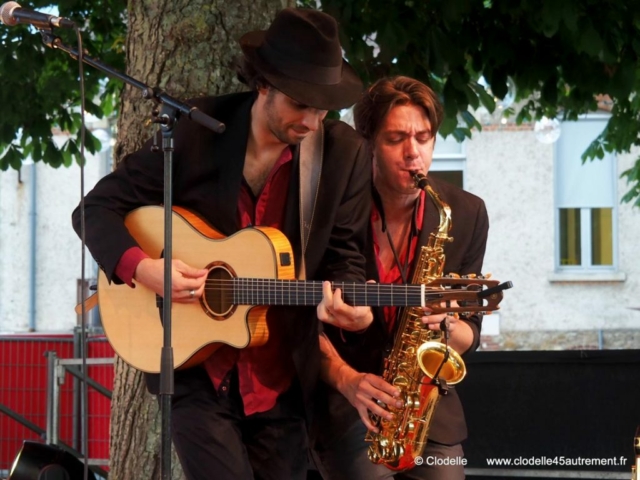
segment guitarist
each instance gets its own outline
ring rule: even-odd
[[[427,85],[408,77],[380,79],[368,89],[354,109],[356,128],[371,145],[373,154],[374,207],[370,215],[370,239],[367,252],[368,277],[387,283],[405,283],[413,277],[413,263],[417,258],[420,247],[427,244],[429,236],[439,225],[438,211],[423,190],[416,189],[411,172],[416,170],[426,176],[431,165],[435,139],[443,114],[437,95]],[[399,474],[381,465],[374,465],[367,457],[368,444],[364,440],[366,429],[375,430],[368,413],[388,418],[389,413],[376,402],[402,407],[397,389],[380,377],[385,347],[393,343],[396,312],[389,308],[376,308],[374,321],[364,333],[346,333],[329,326],[325,330],[327,338],[321,338],[323,379],[330,385],[328,421],[324,422],[318,447],[327,479],[405,479],[460,480],[464,478],[463,453],[460,443],[466,438],[467,430],[461,403],[454,389],[438,403],[432,421],[427,445],[423,454],[424,464]],[[488,231],[488,218],[484,202],[479,198],[452,185],[429,176],[429,184],[451,208],[452,228],[449,234],[455,240],[445,246],[446,261],[444,273],[481,274]],[[462,354],[475,350],[480,343],[481,316],[460,317],[430,314],[426,311],[422,321],[432,330],[439,330],[441,321],[449,317],[450,347]]]
[[[252,92],[194,99],[191,104],[226,124],[226,132],[218,135],[182,117],[174,131],[174,203],[196,212],[223,234],[230,235],[249,225],[273,226],[283,231],[291,242],[297,268],[301,263],[299,143],[323,127],[323,158],[305,259],[307,279],[365,281],[364,249],[370,204],[370,165],[362,138],[345,123],[325,119],[328,110],[348,107],[358,99],[362,84],[352,68],[343,60],[335,19],[315,10],[282,9],[267,30],[248,32],[240,40],[243,56],[238,74]],[[227,479],[306,479],[307,466],[307,424],[319,367],[318,312],[328,322],[346,330],[362,330],[373,320],[370,308],[345,306],[338,290],[334,294],[326,281],[322,303],[315,308],[270,308],[267,319],[271,336],[264,346],[240,350],[223,346],[199,367],[176,372],[170,431],[184,471],[190,480]],[[122,221],[136,207],[163,203],[163,154],[151,152],[151,140],[142,149],[124,158],[115,171],[103,178],[86,197],[86,235],[88,247],[110,281],[131,285],[134,280],[163,295],[163,260],[149,258],[137,245]],[[197,302],[203,292],[207,271],[194,268],[175,258],[172,268],[172,299],[176,302]],[[150,392],[158,393],[158,376],[146,375]],[[80,208],[73,213],[74,228],[79,232]]]

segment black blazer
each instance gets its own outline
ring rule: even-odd
[[[452,227],[449,234],[454,240],[444,246],[446,259],[444,273],[475,274],[481,273],[488,232],[488,218],[484,202],[478,197],[448,183],[429,176],[429,183],[442,200],[450,205],[452,213]],[[343,359],[358,371],[382,374],[382,363],[386,350],[393,344],[393,336],[388,334],[385,320],[381,308],[374,308],[374,321],[367,331],[361,334],[341,333],[336,329],[326,325],[325,331]],[[467,430],[463,410],[455,388],[451,387],[448,395],[439,401],[430,429],[429,439],[436,442],[451,445],[459,443],[467,437]],[[341,427],[346,427],[359,418],[357,412],[346,399],[334,391],[329,396],[329,407],[332,412],[331,425],[329,436],[341,434]],[[439,223],[439,213],[427,195],[422,229],[420,233],[417,249],[427,244],[431,233],[437,231]],[[371,229],[369,229],[369,241],[367,247],[367,277],[379,281]],[[474,315],[470,318],[465,320],[473,329],[474,341],[469,351],[474,351],[479,345],[481,322],[481,315]]]
[[[215,97],[206,97],[189,101],[205,113],[225,123],[227,129],[221,134],[216,134],[185,117],[178,122],[174,131],[173,186],[173,203],[197,213],[223,234],[229,235],[239,230],[237,208],[250,125],[250,113],[255,97],[255,93],[242,93]],[[364,255],[370,200],[371,166],[363,141],[353,129],[342,122],[327,120],[325,124],[324,156],[315,212],[305,259],[308,279],[365,281],[365,260]],[[136,244],[124,225],[123,219],[131,210],[144,205],[160,205],[163,201],[163,153],[151,153],[149,140],[140,150],[126,157],[114,172],[101,179],[85,200],[87,246],[111,282],[121,282],[114,272],[120,258],[125,251]],[[318,324],[314,307],[278,308],[307,405],[310,405],[319,365]],[[292,179],[288,193],[283,231],[292,244],[296,265],[300,265],[301,252],[299,214],[299,155],[295,151]],[[73,213],[73,226],[79,234],[80,225],[79,206]],[[149,390],[156,391],[156,379],[148,375]],[[183,375],[176,372],[176,382]]]

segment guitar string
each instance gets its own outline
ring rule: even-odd
[[[323,283],[319,281],[312,282],[306,281],[288,280],[280,279],[244,278],[242,279],[210,279],[205,281],[206,288],[211,289],[219,288],[223,287],[228,288],[269,288],[293,290],[307,290],[311,291],[322,290]],[[390,284],[360,284],[345,282],[331,282],[332,287],[337,288],[350,292],[377,294],[381,292],[390,294],[403,292],[421,294],[422,290],[421,285],[413,284],[406,285]],[[453,294],[468,293],[478,293],[480,290],[468,290],[468,288],[454,289],[443,287],[425,287],[425,295],[430,296],[436,296],[442,294],[449,296]]]
[[[322,282],[318,281],[312,282],[304,281],[269,279],[258,278],[254,279],[248,278],[210,279],[206,282],[215,286],[204,287],[208,292],[215,291],[222,294],[231,294],[243,299],[247,298],[255,301],[248,303],[261,303],[256,299],[275,298],[287,296],[291,302],[292,293],[296,303],[300,303],[300,298],[313,303],[317,302],[322,293]],[[394,290],[396,298],[400,300],[400,304],[405,305],[409,296],[414,304],[421,303],[422,290],[420,285],[372,284],[359,284],[344,282],[333,282],[333,286],[338,285],[344,287],[345,294],[350,297],[351,303],[360,304],[376,303],[381,304],[393,304]],[[444,290],[440,288],[425,290],[425,301],[446,301],[446,297],[455,296],[459,297],[460,293],[466,292],[466,290]],[[469,304],[460,308],[488,308],[480,304],[473,305]],[[405,294],[398,294],[398,290],[408,290]],[[371,296],[377,297],[377,301],[371,302]],[[304,288],[284,288],[287,287],[299,287],[304,284]],[[255,291],[255,287],[260,287],[261,291]],[[473,290],[471,294],[478,292]]]
[[[219,283],[228,282],[232,283],[253,282],[275,283],[289,285],[308,285],[312,287],[322,286],[323,281],[309,281],[290,279],[250,278],[250,277],[245,278],[213,279],[206,279],[204,283]],[[420,289],[422,284],[406,284],[362,283],[343,281],[331,281],[331,285],[338,285],[347,286],[351,288],[374,289],[379,288],[388,288],[402,290],[406,288],[411,289]],[[442,291],[449,290],[452,288],[443,285],[431,287],[425,284],[426,291]],[[473,286],[481,286],[480,283],[475,282],[466,285],[459,283],[451,284],[465,289]]]
[[[311,291],[322,290],[323,283],[319,281],[314,282],[291,280],[269,279],[255,278],[257,279],[246,278],[241,279],[210,279],[205,281],[206,288],[210,289],[221,288],[235,288],[239,289],[248,288],[270,288],[292,290],[307,290]],[[368,294],[368,293],[375,294],[381,293],[391,294],[403,292],[421,294],[422,290],[420,285],[412,284],[408,285],[386,284],[360,284],[345,282],[332,282],[332,287],[339,288],[348,292],[352,292]],[[469,293],[478,293],[478,290],[469,290],[465,288],[454,290],[450,288],[434,287],[436,288],[425,287],[425,294],[429,297],[444,294],[451,296],[452,294]]]

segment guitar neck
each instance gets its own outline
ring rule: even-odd
[[[305,306],[319,305],[323,297],[322,286],[322,281],[306,281],[241,278],[232,279],[233,289],[233,299],[232,303],[248,305],[272,305]],[[344,282],[332,282],[332,290],[340,289],[345,302],[353,306],[423,306],[431,300],[442,298],[442,292],[428,292],[423,285],[408,285]]]

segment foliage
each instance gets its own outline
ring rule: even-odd
[[[428,83],[442,96],[447,117],[440,130],[443,135],[453,134],[458,140],[471,135],[471,127],[481,129],[481,125],[468,111],[482,105],[492,112],[496,106],[494,100],[477,81],[483,75],[495,96],[502,99],[506,95],[508,76],[516,83],[518,99],[525,102],[515,119],[518,123],[559,115],[568,121],[597,108],[596,95],[608,95],[613,102],[612,116],[606,129],[585,153],[582,160],[600,158],[607,152],[628,152],[631,147],[640,144],[640,98],[634,93],[640,89],[640,9],[636,3],[619,0],[560,1],[556,0],[414,0],[323,0],[321,8],[338,19],[341,25],[346,56],[367,83],[386,75],[402,74],[412,76]],[[635,166],[623,174],[631,184],[631,190],[624,196],[623,201],[635,200],[635,205],[640,207],[640,158]]]
[[[79,141],[74,135],[59,149],[52,140],[52,128],[76,135],[80,128],[80,91],[78,62],[64,52],[50,49],[43,44],[41,36],[34,27],[17,25],[0,29],[0,76],[2,80],[0,91],[0,103],[3,107],[0,123],[0,170],[19,169],[24,158],[30,157],[35,161],[42,161],[54,167],[68,166],[79,157]],[[56,5],[60,16],[74,20],[84,31],[82,35],[84,51],[93,58],[120,70],[124,70],[124,37],[126,30],[126,0],[60,0]],[[84,72],[86,95],[86,111],[99,118],[112,113],[120,87],[119,82],[106,81],[101,71],[85,65]],[[77,50],[76,36],[72,30],[57,30],[53,33],[66,45]],[[87,151],[94,152],[100,148],[100,142],[87,131],[86,142]],[[52,7],[51,1],[35,0],[28,8],[46,11]]]
[[[495,105],[494,95],[502,99],[507,92],[507,78],[513,79],[523,106],[515,116],[518,123],[559,115],[566,120],[597,109],[596,95],[607,95],[612,101],[611,118],[606,129],[584,154],[583,159],[603,158],[604,152],[628,152],[632,146],[640,145],[640,98],[634,93],[640,90],[640,11],[635,1],[609,0],[520,0],[322,0],[322,9],[339,19],[346,55],[367,84],[384,75],[403,74],[422,79],[439,92],[445,105],[446,117],[441,129],[443,135],[452,134],[460,141],[482,126],[469,111],[482,106],[493,112]],[[79,113],[70,107],[79,105],[77,62],[62,52],[48,51],[33,28],[16,26],[0,30],[0,75],[3,79],[0,100],[4,108],[0,121],[0,169],[19,168],[26,155],[54,166],[70,165],[78,141],[71,139],[60,152],[51,141],[50,126],[75,133],[79,130]],[[88,54],[117,69],[124,70],[123,44],[126,25],[126,0],[61,0],[58,4],[60,15],[82,22],[85,18],[83,40]],[[87,110],[98,117],[113,112],[120,86],[115,80],[105,84],[102,73],[86,66],[87,97],[95,101],[87,103]],[[622,200],[640,205],[640,162],[639,158],[634,167],[623,173],[631,187]],[[76,45],[72,32],[58,32],[67,45]],[[45,0],[34,0],[32,7],[39,10],[51,4]],[[491,87],[492,95],[477,81],[482,74]],[[88,136],[88,149],[93,151],[99,143]],[[298,0],[300,5],[315,6],[315,0]]]

